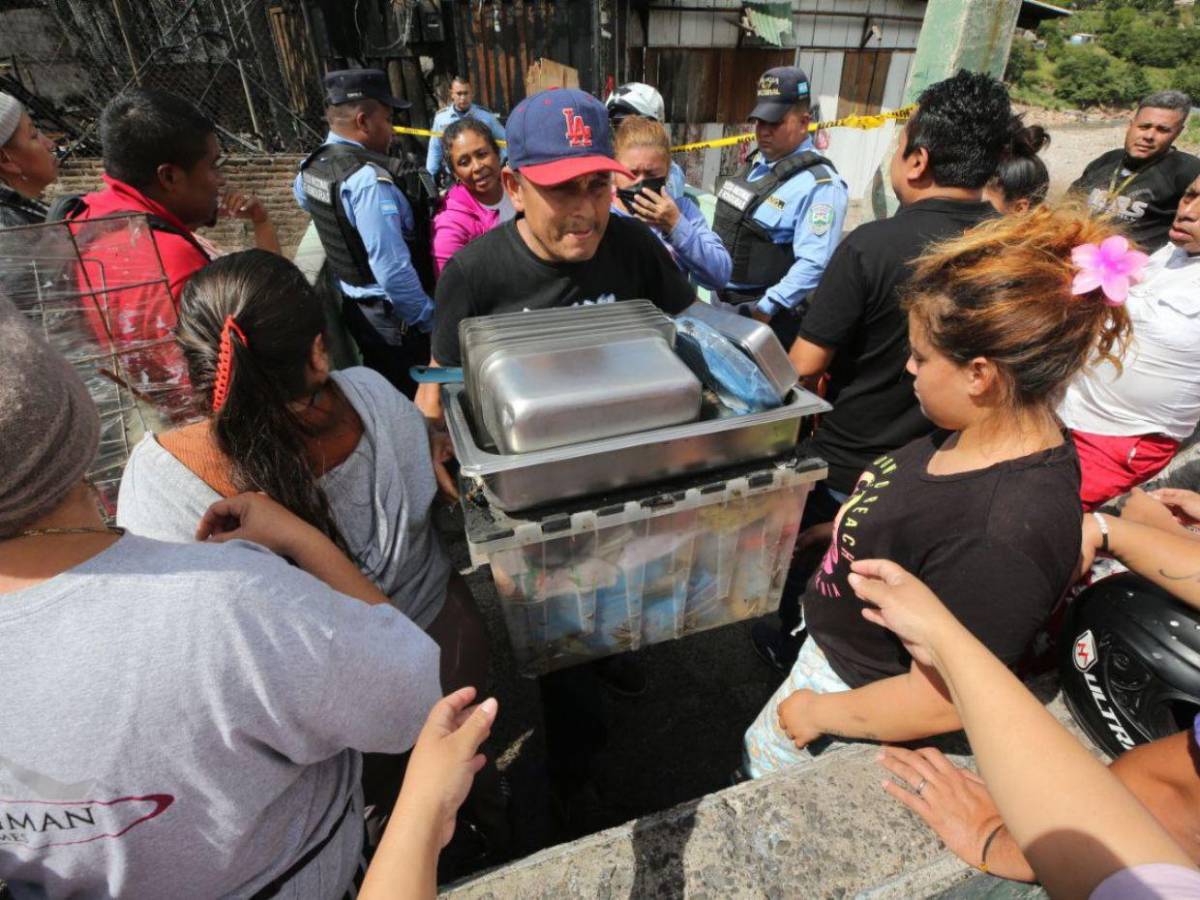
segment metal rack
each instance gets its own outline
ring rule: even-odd
[[[183,372],[182,357],[169,331],[155,336],[131,336],[127,323],[157,307],[177,313],[149,223],[144,216],[114,216],[74,223],[63,222],[0,230],[0,291],[39,326],[47,342],[67,359],[83,379],[101,417],[100,449],[87,477],[97,488],[108,516],[114,515],[120,477],[134,445],[146,431],[195,419],[190,390]],[[174,319],[163,326],[174,328]]]

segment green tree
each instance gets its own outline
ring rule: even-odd
[[[1139,22],[1132,24],[1124,24],[1115,30],[1101,36],[1101,45],[1116,56],[1139,65],[1163,68],[1173,68],[1195,58],[1200,48],[1200,29],[1191,28],[1183,29],[1173,26],[1161,27]]]
[[[1020,84],[1024,82],[1026,75],[1036,67],[1037,57],[1036,52],[1027,40],[1016,39],[1012,44],[1004,78],[1011,84]]]
[[[1121,105],[1133,103],[1150,91],[1150,85],[1141,67],[1117,60],[1092,47],[1078,47],[1068,46],[1063,48],[1056,70],[1055,96],[1068,102],[1083,107],[1098,105]]]
[[[1186,92],[1192,99],[1193,105],[1200,104],[1200,62],[1194,62],[1189,65],[1178,68],[1173,75],[1172,86],[1177,89]]]
[[[1114,83],[1113,90],[1115,97],[1115,103],[1119,105],[1130,105],[1135,104],[1143,97],[1152,91],[1152,87],[1142,67],[1137,65],[1117,61],[1112,66]]]
[[[1138,12],[1131,7],[1123,7],[1118,9],[1108,10],[1104,13],[1104,20],[1103,31],[1110,33],[1134,25],[1138,20]]]
[[[1052,61],[1056,59],[1065,45],[1065,40],[1063,32],[1059,23],[1051,20],[1045,20],[1038,27],[1036,33],[1039,38],[1045,42],[1047,57]]]

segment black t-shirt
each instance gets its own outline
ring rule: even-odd
[[[830,368],[829,400],[835,408],[823,417],[814,438],[815,447],[829,464],[828,486],[843,493],[850,491],[867,464],[882,453],[890,452],[933,428],[919,408],[913,392],[913,378],[905,372],[908,355],[907,318],[900,308],[901,288],[912,272],[909,263],[935,241],[952,237],[997,213],[988,203],[929,199],[902,208],[891,218],[864,224],[852,231],[833,254],[800,325],[799,336],[836,352]]]
[[[1109,193],[1121,189],[1108,210],[1125,226],[1130,238],[1148,252],[1156,251],[1167,242],[1169,227],[1175,216],[1180,199],[1188,186],[1200,173],[1200,158],[1173,148],[1164,156],[1135,170],[1130,168],[1123,149],[1117,149],[1104,154],[1089,164],[1079,179],[1072,184],[1070,190],[1085,194],[1092,212],[1104,212],[1109,205]]]
[[[512,220],[469,243],[451,258],[437,282],[433,336],[433,356],[443,366],[461,365],[458,331],[459,320],[473,316],[630,299],[648,299],[672,315],[685,309],[696,299],[693,289],[656,236],[639,220],[612,215],[593,259],[580,263],[552,263],[539,259],[526,245],[517,230],[517,220]]]
[[[929,475],[928,461],[951,433],[939,430],[871,463],[839,515],[829,551],[808,585],[803,601],[806,626],[837,674],[853,688],[909,671],[911,658],[894,633],[866,621],[861,615],[862,603],[848,586],[849,565],[853,559],[882,558],[892,560],[923,580],[969,630],[1008,666],[1016,663],[1072,579],[1081,546],[1078,460],[1069,435],[1059,447],[971,472],[947,476]]]

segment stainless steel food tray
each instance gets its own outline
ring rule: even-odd
[[[479,481],[489,502],[503,510],[522,510],[557,501],[724,467],[781,454],[796,444],[802,419],[831,410],[828,402],[801,388],[794,388],[782,406],[764,412],[713,419],[517,455],[492,454],[478,447],[463,402],[462,384],[442,385],[442,395],[448,429],[463,475]]]
[[[798,376],[788,357],[787,351],[768,325],[725,308],[698,301],[679,314],[692,317],[707,324],[730,340],[755,362],[781,400],[798,384]]]
[[[475,421],[481,423],[480,386],[477,374],[491,348],[498,346],[511,346],[517,342],[575,335],[589,335],[594,340],[605,340],[619,330],[639,326],[653,328],[660,332],[670,345],[674,346],[675,330],[674,321],[647,300],[633,300],[594,306],[559,308],[467,318],[458,323],[464,379],[467,385],[469,409]],[[496,442],[481,424],[479,434],[488,448],[495,448]]]
[[[694,421],[701,411],[702,389],[698,379],[657,332],[643,328],[643,333],[599,343],[593,335],[576,348],[560,342],[543,348],[536,341],[525,347],[495,349],[480,365],[478,373],[481,419],[503,453],[526,453]]]
[[[466,400],[482,446],[492,451],[502,444],[503,436],[493,431],[485,398],[490,393],[485,372],[497,355],[527,354],[535,351],[550,352],[569,349],[584,351],[637,337],[658,337],[670,350],[675,336],[674,321],[667,319],[668,327],[665,332],[660,322],[655,325],[619,325],[599,331],[584,332],[574,331],[548,335],[538,334],[520,337],[512,336],[500,339],[482,337],[472,349],[469,359],[464,355],[464,382],[466,386]],[[603,373],[596,372],[592,375],[603,381]]]
[[[525,327],[531,324],[558,323],[565,321],[577,321],[582,318],[597,319],[613,315],[628,315],[636,313],[657,313],[664,315],[650,300],[627,300],[617,302],[584,306],[564,307],[496,314],[464,318],[459,324],[460,339],[466,336],[471,329],[481,324],[499,327],[514,324]]]

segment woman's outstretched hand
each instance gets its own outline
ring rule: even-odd
[[[958,624],[956,620],[932,591],[920,580],[895,563],[885,560],[871,559],[852,562],[849,583],[856,594],[866,604],[861,612],[868,621],[893,631],[900,639],[908,652],[917,662],[927,666],[936,666],[934,646],[941,631],[947,624]]]

